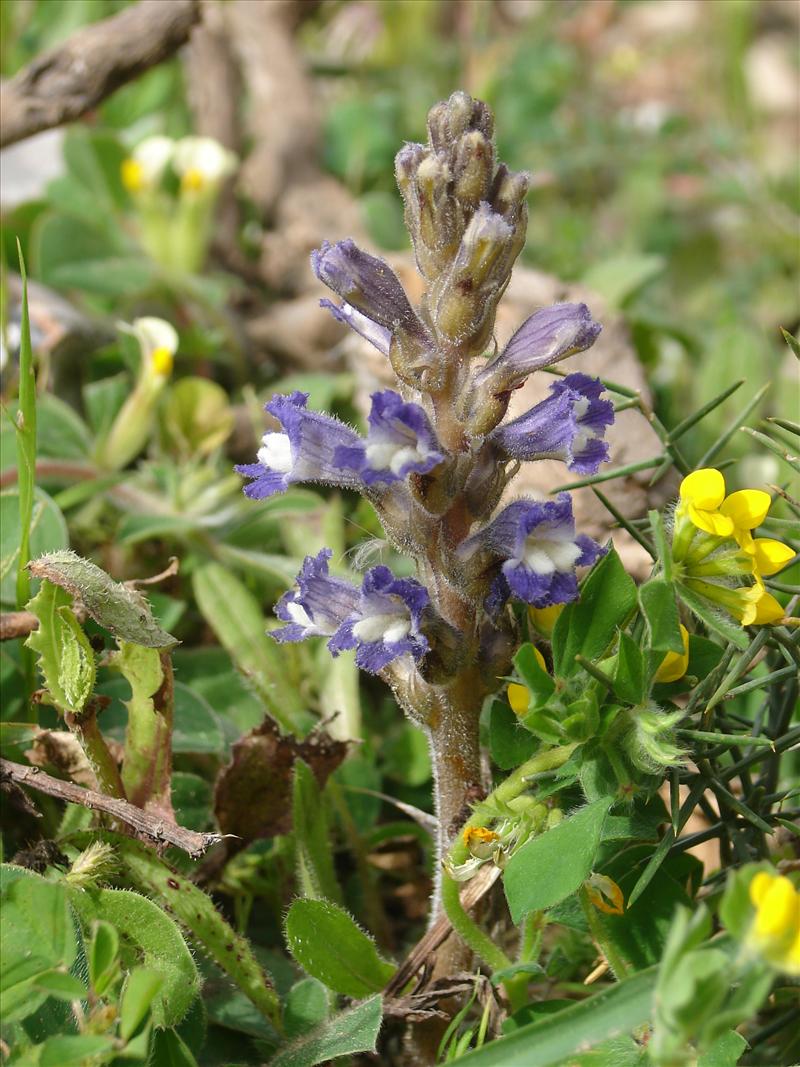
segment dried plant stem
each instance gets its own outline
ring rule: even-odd
[[[73,803],[109,814],[157,843],[166,843],[180,849],[194,858],[199,858],[213,845],[221,840],[221,835],[210,833],[197,833],[147,813],[122,800],[57,779],[33,767],[18,764],[0,758],[0,778],[6,778],[61,800]]]

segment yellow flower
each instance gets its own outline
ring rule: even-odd
[[[529,705],[530,693],[526,686],[516,683],[511,683],[508,688],[508,699],[511,707],[515,714],[521,717],[527,714]],[[545,661],[541,652],[534,645],[533,649],[536,660],[538,664],[543,671],[547,670]]]
[[[169,347],[161,345],[155,348],[152,352],[150,357],[152,370],[157,375],[167,377],[171,374],[173,363],[173,353]]]
[[[751,538],[751,545],[742,545],[745,551],[749,552],[753,557],[754,566],[756,573],[762,576],[769,576],[778,572],[793,558],[795,554],[793,549],[779,541],[767,538]]]
[[[182,189],[192,191],[198,191],[203,189],[208,183],[204,174],[197,167],[189,167],[181,177],[181,185]]]
[[[624,911],[624,897],[620,886],[610,877],[593,872],[584,884],[590,902],[599,910],[604,913],[614,915],[622,915]]]
[[[794,975],[800,974],[800,895],[791,881],[784,876],[760,870],[753,878],[749,887],[749,897],[756,910],[748,938],[749,942],[766,960],[782,970]]]
[[[566,605],[562,604],[556,604],[549,607],[543,608],[528,607],[528,614],[531,622],[538,632],[549,639],[554,628],[556,621],[563,611]]]
[[[734,521],[720,510],[725,498],[725,482],[721,472],[712,468],[705,468],[693,472],[684,478],[680,486],[680,500],[679,511],[687,515],[693,524],[701,530],[718,537],[725,537],[733,535]]]
[[[684,676],[688,667],[689,657],[689,633],[683,625],[679,623],[684,652],[678,653],[670,651],[666,654],[654,676],[656,682],[665,683],[677,681]]]
[[[499,835],[494,831],[484,827],[469,827],[464,830],[462,837],[465,845],[473,857],[484,860],[489,858],[496,847],[496,843],[500,840]]]
[[[742,625],[761,625],[774,623],[784,617],[784,609],[777,599],[767,592],[762,583],[758,583],[746,591],[750,594],[739,615]]]
[[[141,191],[145,184],[145,179],[144,168],[140,162],[132,158],[126,158],[121,165],[121,179],[124,186],[129,192],[134,193]]]

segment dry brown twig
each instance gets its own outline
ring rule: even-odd
[[[198,0],[143,0],[111,17],[83,28],[62,44],[35,58],[27,67],[3,84],[0,101],[0,146],[10,145],[40,131],[75,120],[95,107],[118,88],[173,55],[187,39],[200,14]]]
[[[80,787],[53,777],[35,767],[18,764],[5,759],[0,759],[0,779],[21,784],[62,800],[106,813],[125,823],[157,844],[168,844],[178,848],[195,859],[199,858],[213,845],[222,840],[222,835],[214,833],[198,833],[148,813],[122,800],[107,796],[97,791]]]

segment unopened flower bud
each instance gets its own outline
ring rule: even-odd
[[[459,143],[456,150],[456,172],[455,194],[465,207],[474,210],[480,202],[487,198],[494,167],[494,151],[490,140],[477,129],[466,134]]]

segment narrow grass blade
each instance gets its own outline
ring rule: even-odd
[[[733,421],[728,429],[713,443],[702,457],[696,462],[696,469],[707,467],[718,453],[722,451],[727,444],[762,400],[770,386],[768,382],[756,393],[745,407]]]

